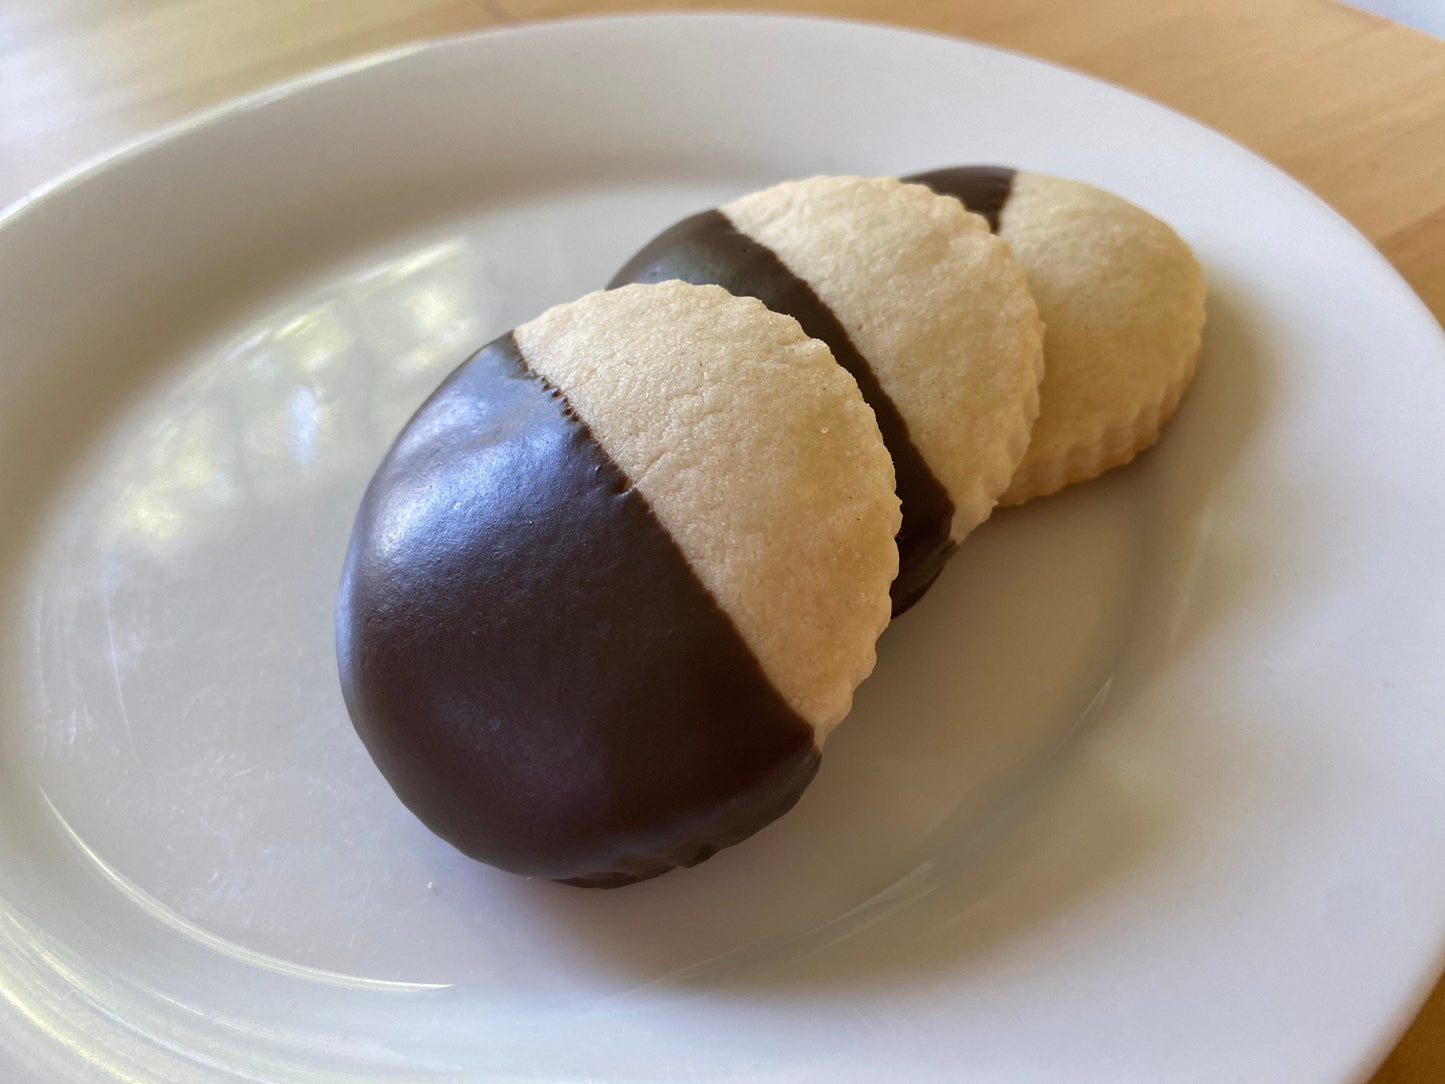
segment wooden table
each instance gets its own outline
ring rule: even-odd
[[[1287,170],[1341,212],[1380,248],[1440,318],[1445,321],[1445,42],[1324,0],[729,0],[732,8],[786,9],[887,21],[979,39],[1063,63],[1137,90],[1219,129]],[[0,0],[0,205],[77,162],[191,111],[319,65],[418,38],[575,13],[714,5],[638,0],[110,0]],[[1445,987],[1443,983],[1374,1080],[1376,1084],[1438,1084],[1445,1076]]]

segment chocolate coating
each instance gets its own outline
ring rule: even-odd
[[[511,334],[491,343],[457,369],[415,414],[376,471],[358,513],[338,595],[335,632],[342,689],[357,733],[398,795],[432,830],[473,858],[513,871],[594,886],[618,886],[697,862],[756,831],[794,805],[820,761],[811,726],[784,701],[654,512],[559,393],[528,368]]]
[[[609,290],[631,283],[654,283],[676,279],[698,285],[717,284],[737,296],[754,296],[773,311],[794,317],[809,336],[826,342],[838,363],[854,377],[866,402],[872,407],[885,444],[894,461],[897,493],[902,507],[902,525],[897,536],[900,569],[890,589],[895,617],[919,599],[941,572],[955,546],[949,535],[955,506],[909,437],[907,424],[838,319],[807,282],[794,274],[772,250],[738,230],[720,210],[713,209],[688,217],[659,234],[627,262],[608,283]]]
[[[1001,213],[1011,194],[1016,171],[1012,168],[995,166],[948,167],[900,178],[906,182],[926,185],[936,193],[959,199],[969,211],[984,216],[994,234],[999,231]]]

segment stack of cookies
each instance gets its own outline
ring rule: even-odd
[[[999,503],[1020,504],[1124,463],[1155,440],[1193,376],[1204,317],[1204,283],[1191,251],[1166,225],[1120,198],[1079,182],[992,167],[962,167],[905,178],[819,177],[779,185],[680,221],[641,248],[604,290],[552,309],[488,345],[451,375],[407,424],[371,481],[356,521],[336,609],[341,687],[358,734],[399,796],[428,826],[469,855],[511,871],[599,887],[626,884],[697,862],[755,832],[792,806],[817,770],[822,744],[875,664],[874,644],[885,625],[922,597],[962,541]]]

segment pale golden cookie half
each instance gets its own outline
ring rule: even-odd
[[[908,178],[959,200],[988,220],[1024,269],[1045,326],[1045,378],[1040,389],[1040,410],[1028,448],[1000,504],[1017,505],[1126,463],[1154,442],[1176,409],[1196,370],[1205,315],[1205,289],[1201,269],[1188,245],[1165,223],[1118,196],[1081,182],[999,167],[962,167],[933,171]]]

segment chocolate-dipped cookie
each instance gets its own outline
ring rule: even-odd
[[[715,288],[672,283],[596,293],[553,309],[488,345],[454,372],[411,419],[376,472],[358,513],[337,601],[337,647],[343,692],[358,734],[399,797],[434,831],[471,856],[511,871],[597,886],[624,884],[697,862],[751,834],[790,808],[815,773],[822,741],[850,707],[853,690],[874,666],[874,641],[888,621],[899,515],[891,461],[855,382],[791,319]]]
[[[900,570],[892,589],[895,614],[904,611],[932,584],[956,543],[988,515],[1022,457],[1037,409],[1043,334],[1023,272],[980,217],[964,212],[956,201],[895,179],[827,176],[781,184],[685,219],[654,238],[617,273],[611,285],[670,280],[717,284],[796,318],[808,334],[827,343],[873,407],[896,469],[903,519],[898,539]]]
[[[1081,182],[989,165],[941,169],[907,178],[954,197],[989,221],[1023,266],[1045,325],[1045,370],[1039,414],[1027,452],[1001,503],[1019,504],[1127,462],[1154,441],[1175,410],[1195,371],[1205,314],[1202,271],[1188,246],[1163,222],[1117,196]]]

